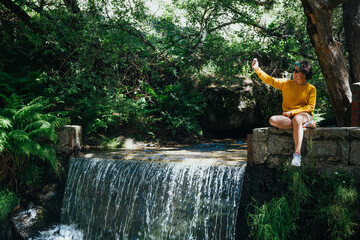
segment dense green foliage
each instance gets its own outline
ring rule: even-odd
[[[1,189],[0,192],[0,223],[4,222],[7,218],[13,207],[14,207],[19,203],[19,199],[14,193],[10,191],[5,189]]]
[[[304,169],[299,171],[288,168],[285,168],[279,171],[279,177],[281,177],[283,182],[288,184],[287,191],[280,197],[274,198],[269,202],[262,203],[254,202],[254,212],[249,214],[249,223],[251,227],[251,236],[255,239],[289,239],[293,238],[298,239],[357,239],[358,236],[353,235],[358,232],[359,212],[358,204],[360,199],[358,192],[357,183],[352,178],[345,174],[336,172],[334,176],[328,176],[320,175],[311,169]]]
[[[212,0],[200,1],[195,0],[162,2],[159,6],[159,14],[149,10],[149,1],[90,1],[86,3],[63,1],[54,2],[44,1],[39,2],[26,0],[20,6],[31,18],[31,22],[27,23],[0,4],[0,11],[2,15],[0,66],[1,83],[12,81],[2,92],[7,95],[15,93],[29,100],[42,95],[56,105],[54,109],[68,111],[72,123],[82,125],[88,134],[103,133],[144,135],[144,137],[160,136],[175,137],[201,133],[198,118],[206,107],[201,91],[196,87],[203,82],[215,81],[227,84],[238,81],[234,76],[238,74],[251,77],[250,62],[253,57],[258,57],[264,69],[278,77],[288,76],[294,61],[304,58],[311,60],[316,74],[311,82],[318,88],[318,96],[317,113],[322,114],[330,124],[333,117],[329,104],[324,82],[306,31],[306,19],[302,12],[301,3],[285,0],[277,2],[271,0],[264,6],[259,6],[255,1],[216,1]],[[342,32],[341,11],[335,15],[336,23],[336,31]]]
[[[203,89],[212,83],[229,86],[245,79],[254,79],[256,84],[261,84],[250,67],[251,59],[256,56],[265,71],[277,77],[289,77],[294,61],[304,58],[309,59],[314,67],[314,78],[309,82],[317,86],[318,96],[316,108],[317,120],[325,119],[324,124],[329,125],[335,122],[324,81],[306,30],[306,21],[300,1],[285,0],[260,2],[251,0],[183,0],[160,1],[157,11],[148,7],[156,2],[141,0],[123,1],[119,0],[63,1],[36,0],[4,1],[0,4],[0,179],[13,189],[25,186],[30,187],[44,180],[49,175],[57,175],[62,168],[51,146],[56,142],[56,129],[67,122],[83,126],[86,144],[101,137],[112,140],[121,135],[151,139],[182,139],[203,134],[199,121],[207,107]],[[344,43],[340,8],[334,13],[335,31],[339,41]],[[267,117],[274,110],[264,106]],[[13,3],[12,7],[3,3]]]

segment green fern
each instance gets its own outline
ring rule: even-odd
[[[14,174],[9,173],[18,172],[19,177],[23,173],[39,159],[49,164],[57,175],[59,174],[59,166],[55,150],[49,144],[55,144],[58,138],[56,130],[60,127],[68,123],[68,119],[60,118],[53,112],[44,112],[52,106],[47,99],[40,97],[35,99],[27,104],[23,103],[19,96],[14,94],[9,97],[1,96],[6,104],[5,108],[0,110],[0,152],[2,161],[0,163],[7,166],[7,168],[2,167],[3,171],[0,175],[0,180],[4,180],[7,178],[14,178]]]
[[[8,119],[1,116],[0,117],[0,129],[7,129],[12,127],[11,121]]]

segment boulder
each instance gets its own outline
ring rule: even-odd
[[[18,238],[23,239],[28,239],[34,237],[39,234],[39,231],[48,227],[47,220],[48,213],[47,210],[40,206],[35,205],[31,202],[24,208],[20,208],[15,212],[11,218],[12,224]]]
[[[13,228],[13,232],[17,239],[27,239],[32,238],[38,235],[40,231],[46,230],[54,224],[60,222],[61,209],[63,196],[64,192],[64,186],[56,183],[52,183],[44,186],[40,188],[36,188],[28,191],[22,194],[22,200],[20,206],[16,209],[12,215],[11,219],[11,223]]]
[[[56,183],[50,183],[38,189],[33,189],[28,191],[23,194],[23,197],[29,201],[32,202],[37,205],[44,207],[49,213],[49,219],[53,222],[58,222],[60,219],[62,203],[64,191],[64,186],[60,184]]]
[[[227,85],[211,84],[205,88],[204,95],[206,99],[207,105],[203,119],[201,121],[202,128],[206,131],[210,132],[249,133],[254,127],[267,125],[270,116],[281,112],[281,96],[279,92],[261,83],[255,82],[249,79],[243,78],[239,78],[237,84]]]

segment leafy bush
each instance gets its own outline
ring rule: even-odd
[[[15,94],[21,96],[24,101],[29,101],[35,98],[40,96],[42,92],[44,86],[37,81],[40,79],[41,73],[40,71],[30,71],[28,66],[20,69],[15,73],[8,73],[0,71],[0,94],[8,96]]]
[[[0,111],[0,156],[1,158],[0,181],[7,181],[10,186],[14,185],[17,187],[20,179],[26,175],[35,163],[36,166],[38,158],[45,163],[49,163],[55,174],[59,175],[59,165],[55,151],[50,144],[55,144],[57,140],[57,134],[56,129],[68,123],[68,119],[59,117],[54,113],[44,111],[53,106],[48,100],[40,97],[26,104],[16,95],[14,94],[9,97],[2,96],[7,106]]]
[[[205,105],[203,96],[195,91],[187,89],[186,84],[179,83],[174,85],[167,85],[162,89],[158,89],[157,94],[149,85],[145,85],[145,88],[150,97],[151,103],[152,101],[153,111],[159,115],[159,119],[158,120],[163,122],[167,125],[166,129],[168,133],[174,136],[181,133],[196,134],[201,135],[202,133],[197,119],[203,112]]]
[[[254,203],[255,207],[254,213],[249,213],[249,217],[250,233],[251,237],[258,239],[288,239],[296,237],[303,239],[351,239],[358,228],[359,214],[359,196],[356,187],[356,182],[346,174],[342,173],[335,173],[332,177],[320,175],[311,169],[296,170],[285,168],[280,171],[281,177],[284,182],[288,184],[288,190],[280,197],[272,199],[271,201],[262,205],[257,202]]]
[[[84,126],[87,134],[92,134],[109,128],[110,127],[117,129],[121,126],[124,125],[131,128],[143,128],[151,121],[148,117],[149,110],[145,107],[148,105],[144,97],[140,97],[134,100],[129,98],[124,94],[120,91],[107,93],[107,97],[101,98],[99,97],[95,98],[84,98],[75,103],[73,111],[70,112],[69,116],[73,118],[75,123]]]

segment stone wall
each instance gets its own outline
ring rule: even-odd
[[[341,128],[336,127],[330,128],[305,129],[302,147],[302,166],[313,166],[318,169],[328,172],[340,171],[351,172],[355,178],[360,179],[360,127],[351,127]],[[283,130],[271,127],[269,128],[258,128],[253,130],[252,143],[252,159],[249,158],[250,164],[261,165],[266,165],[271,168],[274,168],[283,165],[290,164],[294,150],[294,143],[292,135],[293,130]]]

